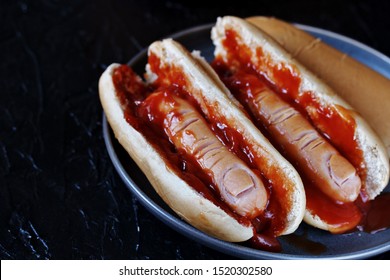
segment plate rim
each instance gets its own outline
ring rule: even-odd
[[[258,250],[237,244],[220,240],[209,235],[197,229],[178,217],[169,213],[148,196],[142,190],[133,180],[123,166],[116,153],[114,148],[112,136],[111,129],[103,111],[102,126],[104,141],[110,158],[117,172],[128,189],[150,213],[172,229],[188,238],[208,247],[225,254],[244,259],[283,259],[288,260],[311,259],[365,259],[385,252],[390,250],[390,240],[383,244],[373,247],[348,253],[333,255],[318,256],[312,255],[302,255],[282,253],[276,253]],[[375,56],[379,59],[390,65],[390,58],[378,51],[360,42],[346,36],[327,30],[320,28],[302,24],[294,23],[295,26],[312,34],[315,33],[342,41],[361,49]],[[203,32],[212,27],[215,23],[209,23],[188,28],[163,37],[176,39],[197,32]],[[147,53],[148,47],[141,50],[131,58],[128,64],[133,64],[144,57]]]

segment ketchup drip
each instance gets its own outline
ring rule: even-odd
[[[228,29],[225,34],[225,38],[222,43],[227,51],[225,59],[218,57],[213,61],[212,65],[220,77],[244,107],[250,112],[246,100],[248,96],[240,93],[239,87],[244,87],[247,94],[251,94],[251,85],[238,82],[240,75],[250,75],[255,76],[306,117],[311,123],[315,125],[321,134],[330,141],[335,148],[346,158],[350,161],[357,171],[362,181],[365,181],[366,173],[363,160],[363,154],[356,141],[355,136],[356,123],[353,118],[354,112],[338,105],[323,107],[311,91],[300,92],[301,79],[299,71],[292,66],[273,62],[269,56],[259,47],[253,50],[242,43],[241,39],[235,31]],[[320,216],[323,220],[332,225],[332,231],[339,233],[356,228],[370,232],[389,227],[390,221],[390,214],[389,207],[384,206],[386,201],[390,205],[389,196],[385,194],[370,202],[366,198],[363,184],[359,198],[353,203],[342,203],[334,201],[313,186],[316,182],[311,182],[303,178],[305,188],[307,195],[307,208],[314,214]],[[257,123],[260,130],[273,142],[270,136],[262,125]],[[378,209],[379,205],[385,211],[381,213]],[[278,150],[283,154],[283,150]]]
[[[365,214],[363,221],[359,226],[360,230],[371,233],[374,233],[390,228],[390,193],[383,193],[374,200],[369,202],[365,207],[367,208]]]
[[[281,205],[271,202],[266,211],[253,220],[249,220],[236,214],[220,199],[215,186],[197,164],[195,159],[181,153],[169,141],[163,131],[162,127],[163,116],[158,116],[152,122],[149,118],[148,110],[154,110],[152,106],[158,106],[159,102],[157,98],[148,106],[143,106],[144,99],[156,90],[163,90],[166,96],[176,95],[189,101],[201,112],[199,106],[191,95],[186,90],[187,81],[178,69],[171,68],[161,69],[159,59],[153,54],[148,58],[152,71],[159,75],[152,87],[146,87],[138,76],[127,66],[123,65],[115,69],[113,75],[113,80],[119,100],[124,109],[124,116],[127,122],[144,135],[165,160],[166,164],[180,177],[199,193],[241,223],[245,225],[253,224],[254,236],[250,244],[255,248],[272,251],[280,251],[281,247],[275,236],[275,232],[284,226],[273,213],[283,212]],[[221,141],[232,151],[252,168],[262,179],[266,187],[272,192],[272,186],[262,175],[260,171],[256,170],[251,149],[245,142],[240,133],[231,128],[221,121],[208,120],[210,127]]]

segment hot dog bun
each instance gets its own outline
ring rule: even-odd
[[[390,111],[383,108],[389,108],[390,104],[390,80],[377,72],[349,56],[330,46],[325,43],[293,25],[281,20],[274,18],[259,16],[247,18],[247,20],[268,34],[286,49],[296,59],[312,72],[334,89],[339,95],[361,114],[379,136],[383,142],[390,157],[390,113]]]
[[[122,107],[116,94],[112,78],[113,70],[119,66],[119,64],[111,64],[102,75],[99,81],[99,95],[107,119],[117,139],[146,176],[156,191],[167,204],[181,217],[195,227],[211,235],[224,240],[234,242],[245,241],[253,236],[253,229],[249,226],[245,226],[241,224],[218,207],[203,197],[194,190],[169,167],[161,156],[145,137],[127,122],[124,117],[124,112]]]
[[[364,171],[360,172],[362,183],[363,192],[368,195],[369,199],[374,199],[387,185],[389,178],[389,164],[386,150],[382,142],[363,118],[327,85],[299,62],[278,43],[267,34],[252,24],[242,19],[230,16],[217,19],[217,24],[212,30],[212,38],[215,45],[215,57],[229,63],[242,59],[241,63],[247,66],[262,76],[275,87],[279,87],[282,92],[291,92],[295,99],[307,95],[319,105],[321,111],[325,108],[332,108],[332,114],[337,114],[343,119],[355,125],[354,133],[351,137],[361,152],[362,162],[356,168]],[[336,232],[344,230],[333,227],[308,209],[305,215],[305,221],[310,224],[319,228]],[[310,106],[301,106],[300,110],[304,110],[309,117],[314,116],[310,121],[325,135],[331,135],[332,126],[324,127],[314,121],[318,111],[314,112]],[[234,32],[235,40],[230,47],[239,53],[238,59],[234,60],[225,40]],[[233,65],[231,70],[238,66]],[[343,155],[349,157],[348,153]]]
[[[207,62],[196,52],[191,54],[178,43],[170,39],[166,39],[152,44],[148,49],[149,63],[146,67],[147,71],[145,75],[149,85],[159,88],[173,84],[181,84],[168,72],[173,69],[178,70],[180,81],[185,81],[185,85],[179,85],[189,92],[202,114],[209,120],[222,120],[224,124],[239,132],[247,145],[253,148],[251,152],[256,160],[261,158],[263,165],[256,167],[270,181],[274,182],[271,197],[282,209],[281,213],[275,213],[281,223],[275,231],[275,236],[291,233],[297,228],[303,218],[305,206],[305,195],[300,177],[290,163],[284,159],[258,130],[249,119],[238,102],[233,100],[230,93]],[[117,139],[145,174],[156,191],[171,208],[182,218],[197,228],[213,236],[226,241],[238,242],[250,239],[254,234],[253,226],[238,221],[218,206],[208,200],[196,191],[178,174],[177,170],[171,169],[165,157],[151,144],[149,139],[126,121],[124,117],[124,106],[120,103],[113,81],[113,73],[120,65],[112,63],[102,75],[99,82],[99,92],[104,111]],[[279,201],[279,195],[284,198]]]

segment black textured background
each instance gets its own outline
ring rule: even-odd
[[[100,75],[111,62],[125,63],[139,51],[155,40],[180,30],[197,25],[214,22],[216,17],[228,14],[240,16],[264,15],[275,16],[285,20],[323,28],[348,36],[368,45],[389,56],[390,52],[390,39],[389,1],[289,1],[267,0],[223,2],[223,6],[210,3],[201,7],[201,3],[184,4],[179,1],[132,1],[128,0],[64,1],[59,0],[9,1],[0,0],[0,246],[0,259],[225,259],[230,257],[198,244],[168,228],[150,214],[133,198],[116,173],[107,154],[102,135],[102,110],[98,99],[97,82]],[[390,258],[390,252],[376,257],[380,259]]]

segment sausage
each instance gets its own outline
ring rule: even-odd
[[[142,105],[147,113],[149,120],[161,123],[166,134],[175,147],[189,157],[194,159],[197,163],[206,173],[216,187],[223,201],[234,211],[243,217],[254,218],[265,210],[268,199],[268,194],[260,178],[240,159],[221,143],[208,126],[206,121],[189,102],[166,91],[159,91],[152,94],[144,100]]]
[[[253,115],[262,123],[273,139],[284,151],[289,158],[298,165],[298,167],[310,181],[314,183],[322,192],[338,201],[345,202],[350,202],[355,201],[360,192],[361,186],[361,181],[354,166],[333,147],[311,124],[302,114],[263,83],[257,76],[239,72],[229,77],[229,84],[233,86],[239,93]]]

